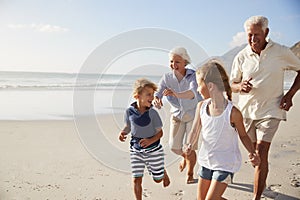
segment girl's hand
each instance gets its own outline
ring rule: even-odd
[[[122,143],[123,142],[125,141],[127,137],[127,133],[123,131],[121,131],[119,135],[119,139]]]
[[[260,161],[260,157],[257,152],[255,153],[249,153],[248,155],[249,157],[249,161],[253,164],[251,165],[256,166],[260,165],[261,159]]]

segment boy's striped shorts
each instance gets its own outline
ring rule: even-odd
[[[134,178],[141,177],[143,177],[145,166],[146,166],[150,175],[152,175],[153,179],[155,180],[159,180],[163,179],[164,175],[164,153],[163,148],[161,144],[159,144],[159,145],[150,149],[137,150],[132,147],[130,150],[130,156],[131,164],[132,174]]]

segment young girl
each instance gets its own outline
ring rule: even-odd
[[[145,166],[151,175],[152,173],[153,180],[158,183],[163,182],[163,186],[166,187],[171,183],[164,167],[164,153],[162,145],[160,143],[160,139],[163,135],[162,128],[162,121],[157,111],[152,108],[152,102],[154,98],[154,93],[157,89],[156,85],[146,79],[138,79],[134,86],[133,96],[136,100],[136,102],[132,103],[130,107],[126,110],[124,119],[125,123],[125,128],[119,133],[119,139],[122,143],[126,140],[127,134],[131,133],[130,150],[130,156],[133,179],[134,187],[134,193],[136,200],[142,200],[142,180]]]
[[[193,126],[185,147],[185,151],[189,154],[191,147],[201,131],[202,144],[199,151],[198,160],[200,168],[198,173],[200,177],[198,184],[198,200],[211,199],[217,200],[222,198],[224,192],[231,180],[234,173],[238,171],[241,165],[241,156],[238,144],[238,136],[249,153],[249,158],[253,165],[258,165],[260,162],[259,156],[255,152],[253,145],[244,128],[242,115],[238,109],[234,107],[231,101],[231,90],[228,77],[224,68],[215,60],[211,60],[197,70],[196,75],[198,86],[198,91],[202,96],[204,100],[198,103]],[[226,93],[227,98],[223,95]]]

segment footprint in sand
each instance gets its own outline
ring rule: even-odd
[[[180,197],[184,195],[184,191],[183,190],[179,190],[176,192],[172,194],[179,197]]]
[[[150,197],[151,196],[151,192],[146,189],[144,189],[143,192],[143,196],[146,197]]]

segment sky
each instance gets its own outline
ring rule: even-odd
[[[0,0],[0,71],[29,71],[52,72],[63,72],[74,73],[78,72],[94,50],[112,38],[130,31],[145,28],[158,28],[164,30],[170,30],[189,38],[202,47],[208,56],[221,56],[231,49],[246,42],[243,24],[246,19],[253,15],[265,15],[269,20],[270,38],[274,41],[290,47],[300,40],[300,1],[296,0],[247,0],[243,1],[233,0],[190,0],[185,1],[173,0],[71,0]],[[131,55],[133,60],[141,55]],[[117,63],[122,63],[122,60],[117,60]],[[119,48],[115,46],[111,48]]]

